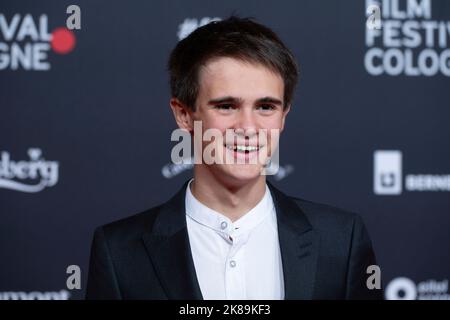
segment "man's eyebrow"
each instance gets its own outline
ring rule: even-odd
[[[278,105],[283,105],[283,104],[282,100],[272,97],[269,96],[261,98],[256,101],[258,103],[270,103]]]
[[[231,96],[224,96],[226,97],[222,97],[209,100],[208,103],[210,105],[225,103],[229,103],[240,104],[243,100],[240,98],[235,97]]]
[[[231,96],[225,96],[227,97],[222,97],[214,99],[209,100],[207,104],[212,105],[224,103],[228,103],[241,104],[243,101],[243,99]],[[258,104],[265,103],[270,103],[278,105],[283,105],[283,104],[282,100],[273,97],[267,96],[256,100],[257,105]]]

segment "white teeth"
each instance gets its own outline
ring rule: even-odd
[[[248,151],[250,152],[259,150],[259,147],[254,146],[236,145],[227,145],[226,147],[230,150],[234,151],[243,152]]]

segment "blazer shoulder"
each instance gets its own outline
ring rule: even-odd
[[[335,206],[311,201],[296,197],[289,197],[300,209],[304,213],[311,224],[314,228],[330,230],[353,228],[354,224],[363,224],[362,217],[357,213],[346,210]]]
[[[294,201],[308,220],[316,234],[319,235],[322,242],[322,246],[329,255],[335,256],[339,253],[343,257],[347,257],[353,248],[363,248],[365,254],[371,255],[373,251],[369,233],[362,218],[359,214],[326,204],[322,204],[298,198],[293,198]]]
[[[183,211],[184,205],[185,190],[188,182],[187,180],[178,192],[165,202],[150,208],[144,211],[99,227],[99,229],[103,231],[105,238],[111,242],[122,244],[142,238],[146,234],[156,232],[154,231],[163,232],[182,227],[183,223],[184,214],[173,214],[175,213]]]

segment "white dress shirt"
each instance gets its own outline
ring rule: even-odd
[[[199,202],[192,194],[190,187],[193,178],[187,186],[185,202],[186,206],[186,220],[192,255],[200,288],[204,299],[284,299],[284,285],[282,264],[278,236],[276,213],[270,191],[267,185],[264,197],[255,207],[233,223],[229,218]]]

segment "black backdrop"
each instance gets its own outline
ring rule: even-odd
[[[190,169],[170,165],[171,133],[175,126],[169,106],[169,92],[166,60],[181,34],[213,18],[224,18],[232,13],[253,17],[275,30],[296,55],[301,68],[301,78],[280,147],[280,173],[268,179],[288,194],[341,207],[360,213],[366,222],[376,250],[388,298],[448,299],[448,280],[450,276],[450,143],[450,73],[450,1],[415,1],[420,7],[407,7],[408,1],[383,0],[383,28],[378,31],[366,31],[366,9],[373,1],[236,1],[2,1],[0,8],[0,299],[29,298],[63,298],[78,299],[84,296],[90,243],[94,227],[141,211],[167,200],[192,173]],[[81,8],[81,29],[64,33],[74,35],[76,44],[67,54],[56,53],[56,47],[65,43],[63,39],[49,41],[45,34],[66,25],[66,8],[73,3]],[[70,265],[81,266],[82,290],[66,289],[66,268]],[[417,28],[413,31],[401,29],[408,23]],[[379,32],[371,44],[371,32]]]

